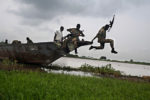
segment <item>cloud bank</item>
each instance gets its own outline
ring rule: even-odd
[[[16,1],[18,4],[18,10],[10,10],[10,12],[14,13],[14,14],[22,17],[24,21],[24,24],[28,24],[35,25],[39,23],[41,23],[45,21],[50,20],[59,16],[70,15],[76,16],[99,17],[109,17],[116,13],[120,12],[120,13],[130,9],[130,8],[134,7],[138,7],[146,5],[150,3],[150,1],[148,0],[16,0]]]

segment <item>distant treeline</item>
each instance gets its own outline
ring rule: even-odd
[[[90,56],[86,57],[88,56],[80,56],[71,54],[67,54],[66,57],[78,58],[83,59],[97,60],[104,61],[117,62],[124,63],[137,64],[146,65],[150,65],[150,63],[148,62],[143,62],[135,61],[132,59],[131,59],[128,61],[124,61],[114,60],[108,59],[104,56],[102,56],[98,59],[99,58],[88,57]]]

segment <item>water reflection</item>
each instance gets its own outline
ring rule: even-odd
[[[87,72],[77,71],[70,71],[60,70],[56,70],[43,68],[43,70],[49,73],[53,73],[64,74],[74,75],[81,76],[86,76],[91,77],[95,75],[92,74]]]

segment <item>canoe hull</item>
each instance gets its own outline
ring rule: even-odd
[[[25,44],[6,44],[0,45],[0,59],[9,59],[16,60],[20,62],[26,63],[39,64],[49,64],[53,62],[63,56],[72,51],[69,51],[69,52],[64,49],[66,48],[62,48],[53,42],[41,42],[41,43]],[[91,43],[87,41],[84,42],[82,42],[78,43],[78,47],[86,45],[88,45]]]

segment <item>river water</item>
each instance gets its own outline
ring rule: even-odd
[[[111,64],[111,68],[112,67],[117,70],[121,71],[124,75],[138,76],[142,77],[140,76],[150,76],[150,66],[148,65],[131,64],[126,63],[112,62],[107,61],[91,60],[87,59],[73,58],[65,57],[61,57],[61,58],[52,63],[53,64],[54,64],[62,66],[69,66],[73,68],[78,68],[82,65],[84,64],[88,64],[93,66],[100,67],[104,66],[108,64]]]

